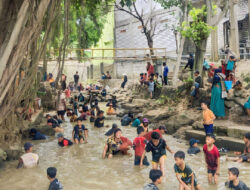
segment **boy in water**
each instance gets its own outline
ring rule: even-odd
[[[200,141],[193,138],[191,140],[190,138],[189,145],[190,143],[190,148],[188,150],[188,154],[196,154],[200,152],[200,147],[199,149],[198,144]]]
[[[99,111],[96,119],[94,125],[95,127],[100,128],[104,126],[104,121],[105,117],[104,116],[104,112],[103,111]]]
[[[63,187],[56,177],[57,169],[54,167],[51,167],[47,168],[47,178],[49,179],[50,183],[48,190],[62,190],[63,188]]]
[[[24,167],[25,168],[32,168],[38,165],[39,161],[39,156],[37,154],[33,153],[32,154],[32,149],[33,145],[31,143],[27,142],[24,145],[25,153],[26,154],[24,154],[20,157],[19,162],[17,168],[17,169],[20,168]]]
[[[60,133],[57,135],[58,141],[58,145],[62,147],[69,146],[71,146],[73,143],[69,140],[65,138],[64,137],[62,133]]]
[[[243,139],[245,143],[245,147],[242,155],[242,152],[235,152],[235,155],[241,155],[238,157],[233,159],[233,161],[242,162],[250,162],[250,133],[247,133],[245,134]]]
[[[184,160],[185,158],[185,153],[182,151],[177,151],[174,156],[175,160],[174,170],[175,170],[177,180],[179,181],[179,190],[195,190],[193,189],[199,190],[201,189],[200,185],[197,184],[197,181],[194,173],[190,167],[186,164]]]
[[[94,122],[95,120],[95,107],[96,106],[92,105],[90,111],[90,122]]]
[[[162,183],[162,171],[160,170],[155,169],[151,169],[149,175],[149,177],[152,181],[152,183],[146,185],[143,189],[144,190],[159,190],[157,186]]]
[[[84,139],[86,144],[87,143],[88,133],[88,129],[86,128],[85,127],[82,123],[81,119],[79,119],[77,120],[77,124],[74,128],[72,132],[72,137],[74,141],[76,144],[80,143],[84,143]]]
[[[249,189],[244,182],[240,181],[238,177],[239,177],[239,172],[238,168],[233,167],[228,169],[228,177],[229,181],[226,182],[225,185],[228,189],[229,188],[235,190],[249,190]]]
[[[209,134],[207,133],[213,134],[213,123],[216,118],[213,112],[209,109],[208,108],[207,104],[203,102],[201,105],[201,107],[203,111],[203,123],[206,134]]]
[[[216,139],[214,135],[212,134],[207,134],[206,137],[206,143],[203,147],[203,149],[205,156],[205,160],[207,165],[208,179],[209,184],[212,184],[214,178],[214,183],[217,184],[218,184],[218,176],[220,175],[219,170],[220,172],[220,158],[219,160],[220,155],[218,150],[216,146],[214,144]]]
[[[148,141],[150,142],[146,145],[146,148],[141,158],[140,167],[143,165],[143,162],[146,152],[152,152],[152,168],[154,169],[158,169],[159,166],[160,168],[161,172],[162,171],[164,177],[165,172],[164,174],[164,167],[166,156],[166,149],[171,153],[173,154],[173,152],[166,143],[165,140],[164,140],[160,138],[160,134],[157,132],[153,132],[151,136],[152,140]]]
[[[143,160],[141,160],[143,153],[145,150],[145,148],[147,141],[145,138],[144,136],[143,138],[144,132],[144,128],[140,126],[137,129],[137,131],[138,137],[135,138],[133,142],[133,147],[135,152],[135,156],[134,165],[140,165],[140,161],[141,163],[142,161],[143,165],[149,166],[149,163],[146,156],[145,156]]]
[[[116,113],[113,107],[112,102],[111,104],[110,102],[109,107],[106,112],[108,116],[109,115],[116,115]]]

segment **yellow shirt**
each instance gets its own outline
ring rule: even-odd
[[[216,118],[213,112],[209,109],[205,110],[203,112],[203,123],[207,125],[212,124],[213,124],[213,120]]]
[[[106,112],[107,112],[108,115],[116,113],[114,112],[116,111],[112,108],[108,108]]]

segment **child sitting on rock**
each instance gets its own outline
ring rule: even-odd
[[[190,146],[188,150],[188,154],[196,154],[200,152],[200,147],[199,149],[198,144],[200,141],[193,138],[192,139],[191,138],[189,142]]]

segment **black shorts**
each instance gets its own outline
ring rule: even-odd
[[[246,155],[241,155],[240,157],[242,160],[242,162],[248,162],[248,158],[250,158]]]
[[[135,156],[134,163],[134,165],[140,165],[140,163],[141,157],[137,156]],[[143,165],[148,166],[150,165],[148,161],[146,155],[143,160]]]
[[[213,177],[216,173],[216,170],[209,169],[207,170],[208,174],[212,174]]]
[[[187,181],[186,182],[183,178],[182,181],[187,185],[189,185],[190,184],[191,186],[191,178]],[[194,181],[194,187],[197,187],[198,183],[197,179],[196,178],[195,176]]]
[[[57,111],[57,114],[63,116],[65,115],[65,111],[63,110],[59,111]]]

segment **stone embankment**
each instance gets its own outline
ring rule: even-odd
[[[110,94],[115,94],[118,100],[119,112],[118,116],[122,116],[128,112],[137,113],[143,113],[144,117],[149,119],[151,128],[155,128],[160,125],[164,125],[167,127],[169,134],[170,134],[177,138],[181,138],[189,140],[191,138],[199,139],[203,144],[205,139],[205,134],[202,122],[202,111],[195,108],[188,108],[187,105],[190,89],[190,85],[183,85],[177,89],[170,87],[163,87],[158,100],[149,99],[147,95],[147,88],[139,85],[132,85],[125,89],[115,90]],[[233,151],[242,151],[243,147],[244,147],[243,136],[246,132],[250,132],[250,124],[245,115],[243,106],[246,101],[248,96],[250,96],[250,91],[245,89],[243,90],[231,90],[228,97],[225,101],[227,116],[224,120],[216,120],[214,124],[214,129],[217,136],[216,144],[219,148],[223,147]],[[200,97],[195,103],[197,105],[204,101],[210,101],[210,88],[202,89],[201,88]],[[160,101],[165,98],[165,102]]]

